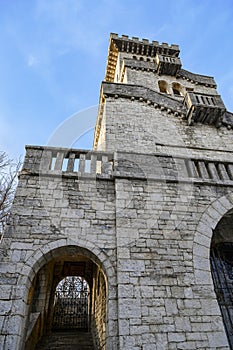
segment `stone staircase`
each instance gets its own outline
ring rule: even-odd
[[[50,334],[42,338],[40,342],[36,345],[36,350],[93,350],[95,349],[93,343],[91,333],[87,332],[75,331],[67,331],[65,332],[53,332]]]

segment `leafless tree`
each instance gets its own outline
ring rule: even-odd
[[[19,171],[21,164],[20,159],[16,162],[9,158],[6,152],[0,151],[0,236],[1,238],[7,220],[14,197],[17,181],[17,175]]]

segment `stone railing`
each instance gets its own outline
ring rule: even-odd
[[[71,149],[51,147],[26,146],[26,156],[21,174],[29,173],[34,173],[56,175],[65,175],[88,176],[94,177],[98,175],[101,176],[108,177],[112,175],[113,167],[113,153],[95,151]]]
[[[177,57],[173,57],[157,54],[155,60],[157,64],[158,68],[158,74],[164,74],[168,75],[175,76],[180,69],[181,67],[181,62],[179,58]]]
[[[198,122],[206,124],[213,124],[217,125],[217,124],[221,123],[223,114],[225,113],[226,109],[220,96],[221,95],[213,95],[203,94],[193,92],[186,93],[184,102],[187,107],[187,117],[189,125],[195,123],[193,122]]]
[[[110,153],[106,152],[70,149],[51,147],[26,146],[27,150],[23,167],[21,174],[51,175],[58,176],[74,176],[89,177],[118,178],[125,177],[129,178],[152,179],[159,181],[186,182],[190,182],[217,184],[233,185],[233,159],[229,158],[229,161],[214,160],[184,156],[175,156],[158,153],[154,154],[150,154],[123,152]]]
[[[188,176],[192,178],[197,179],[220,181],[233,181],[233,163],[228,163],[217,161],[204,160],[196,159],[185,159],[185,163],[187,170]]]
[[[228,185],[233,186],[233,160],[228,162],[223,162],[219,160],[202,159],[198,158],[193,158],[182,156],[175,156],[159,154],[150,155],[142,154],[133,154],[125,152],[118,152],[114,161],[114,176],[121,177],[132,177],[144,179],[152,179],[157,181],[182,182],[202,183]]]

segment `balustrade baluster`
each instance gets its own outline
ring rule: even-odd
[[[219,175],[217,170],[216,168],[216,164],[212,162],[208,162],[207,165],[207,166],[211,179],[217,180],[219,179]]]
[[[79,172],[82,174],[84,174],[85,170],[85,154],[80,154],[79,168]]]
[[[230,180],[233,180],[233,164],[227,164],[226,167],[227,171],[229,175]]]
[[[219,163],[218,165],[218,169],[219,175],[222,180],[229,180],[229,177],[225,167],[223,163]]]
[[[40,164],[40,171],[46,171],[50,170],[50,167],[52,159],[52,152],[47,150],[44,150],[42,154],[42,156]]]
[[[208,170],[207,172],[206,166],[204,161],[198,161],[197,165],[199,174],[201,178],[208,179],[209,177]]]
[[[69,172],[73,172],[74,170],[75,154],[76,153],[71,153],[70,152],[68,161],[67,170]]]
[[[91,174],[96,174],[96,169],[97,155],[95,154],[91,154],[91,165],[90,170]]]
[[[197,171],[195,165],[194,161],[190,160],[191,159],[186,159],[185,162],[189,177],[194,178],[198,177]]]
[[[57,155],[54,169],[55,171],[58,170],[62,170],[62,168],[64,157],[64,152],[58,152]]]

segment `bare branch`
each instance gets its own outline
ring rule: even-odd
[[[21,166],[21,161],[20,159],[16,162],[9,158],[5,152],[0,151],[0,236],[2,235],[10,210],[14,197],[16,187],[17,183],[17,177],[19,170]]]

